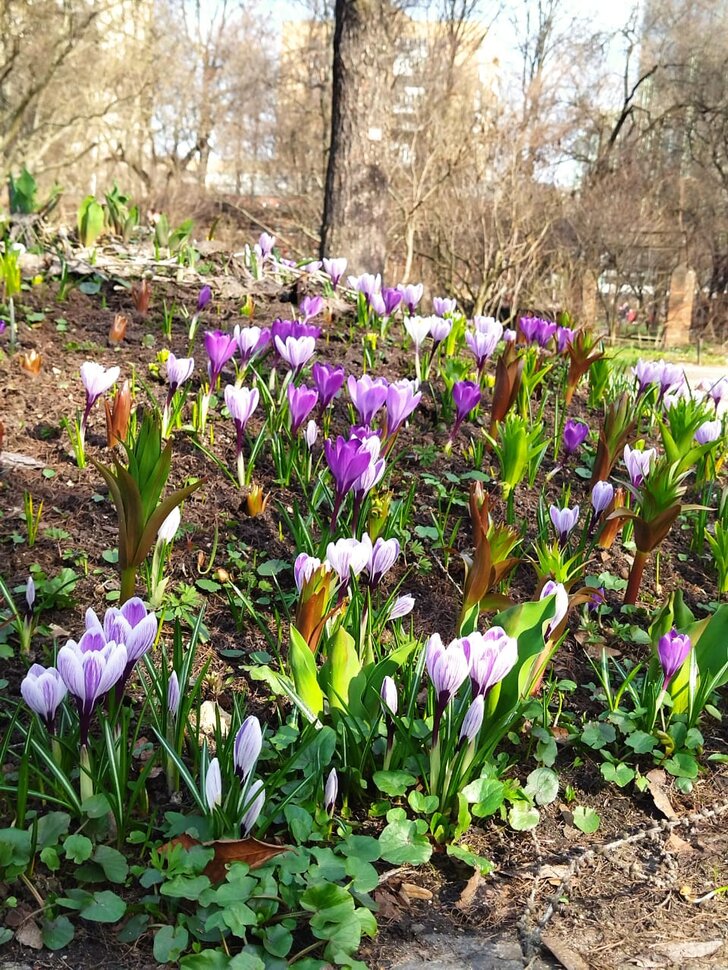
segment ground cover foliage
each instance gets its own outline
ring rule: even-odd
[[[156,238],[153,245],[76,250],[58,261],[51,246],[6,246],[4,260],[35,269],[5,288],[3,347],[2,549],[0,862],[2,945],[90,955],[99,930],[129,965],[258,968],[387,965],[376,932],[459,883],[483,885],[494,924],[498,878],[539,839],[567,831],[588,846],[660,811],[660,793],[678,821],[718,799],[726,754],[722,689],[728,677],[728,511],[723,470],[728,379],[690,387],[679,365],[646,360],[629,367],[594,334],[569,317],[468,318],[451,298],[348,273],[344,258],[296,264],[266,235],[235,253],[203,257],[189,239]],[[464,920],[481,911],[473,890],[456,909]]]

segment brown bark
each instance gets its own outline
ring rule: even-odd
[[[326,180],[321,245],[321,255],[348,257],[351,272],[383,272],[386,254],[388,182],[384,150],[387,142],[390,112],[388,98],[391,87],[393,47],[386,33],[395,14],[387,0],[336,0],[333,69],[332,121]]]

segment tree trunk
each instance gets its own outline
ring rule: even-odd
[[[336,0],[334,41],[332,115],[321,240],[321,255],[346,256],[352,273],[382,273],[385,264],[388,199],[388,175],[385,154],[388,142],[387,124],[391,114],[388,102],[391,90],[393,47],[387,35],[387,19],[391,20],[393,11],[387,0]]]

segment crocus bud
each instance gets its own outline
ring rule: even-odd
[[[694,435],[696,442],[700,445],[714,442],[718,440],[721,434],[722,428],[722,424],[720,420],[716,420],[703,423],[696,431]]]
[[[338,793],[338,777],[335,768],[332,768],[329,774],[325,785],[324,798],[324,806],[326,811],[330,816],[333,815],[334,810]]]
[[[608,481],[597,481],[593,487],[591,495],[591,501],[594,512],[597,517],[609,507],[613,500],[614,496],[614,487]]]
[[[167,706],[169,713],[176,718],[178,712],[180,701],[180,690],[178,678],[176,671],[173,671],[168,679],[167,692]]]
[[[260,780],[256,780],[251,785],[249,789],[246,801],[249,805],[241,820],[241,828],[243,837],[247,837],[257,821],[259,817],[265,802],[265,794],[263,782]]]
[[[567,507],[560,509],[554,505],[550,505],[550,517],[558,536],[560,544],[563,545],[567,542],[569,535],[576,525],[579,517],[580,508],[577,504],[572,510]]]
[[[29,576],[26,583],[26,596],[27,610],[28,614],[32,614],[36,595],[35,583],[31,575]]]
[[[246,512],[251,517],[256,517],[261,515],[265,512],[270,497],[270,493],[264,493],[263,488],[257,484],[253,484],[249,487],[246,499]]]
[[[688,655],[692,645],[689,636],[679,634],[673,629],[659,639],[657,651],[660,663],[663,669],[664,677],[663,690],[667,689],[669,683],[682,666]]]
[[[126,315],[117,313],[110,327],[108,337],[108,342],[113,345],[119,346],[125,338],[128,322]]]
[[[388,617],[388,621],[392,621],[402,618],[412,612],[415,602],[415,597],[408,594],[403,594],[396,599],[391,609]]]
[[[242,783],[246,780],[254,768],[262,748],[262,733],[258,718],[251,715],[243,722],[236,735],[234,745],[234,763],[236,772]]]
[[[465,742],[471,742],[475,740],[482,726],[484,717],[484,695],[478,694],[470,706],[466,714],[461,727],[460,736],[460,741]]]
[[[199,292],[197,303],[197,312],[200,313],[205,309],[210,302],[212,295],[211,287],[208,285],[204,285]]]
[[[610,514],[617,509],[624,507],[625,501],[625,493],[623,488],[619,487],[614,490],[613,500],[605,511],[604,516],[604,524],[599,535],[597,544],[600,549],[606,550],[610,548],[622,527],[622,520],[619,518],[610,519]]]
[[[398,695],[396,686],[394,681],[391,676],[386,676],[383,680],[380,693],[383,704],[387,711],[392,715],[396,715],[398,707]]]
[[[209,764],[205,780],[205,796],[208,808],[212,812],[216,807],[222,803],[222,781],[220,767],[218,759],[214,758]]]
[[[315,420],[313,418],[308,421],[305,432],[305,438],[307,446],[309,450],[313,448],[318,436],[318,427]]]
[[[132,402],[128,380],[125,380],[121,388],[115,395],[111,404],[108,400],[104,400],[107,429],[107,446],[111,448],[125,440],[127,435]]]
[[[569,606],[569,601],[568,594],[563,584],[550,580],[543,586],[539,599],[542,600],[555,593],[555,614],[550,620],[546,621],[545,628],[545,635],[547,639],[551,637],[566,617]]]
[[[181,514],[179,506],[176,506],[165,519],[159,528],[157,535],[158,540],[169,544],[173,542],[181,523]]]
[[[589,433],[589,426],[583,422],[570,419],[565,424],[563,435],[563,441],[564,453],[568,456],[575,454],[587,438]]]
[[[52,733],[55,716],[58,707],[66,695],[67,688],[58,670],[52,667],[47,669],[38,664],[33,664],[20,685],[21,694],[25,702],[43,721],[48,731]]]

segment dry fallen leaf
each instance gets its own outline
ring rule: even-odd
[[[22,945],[38,950],[43,949],[43,943],[41,930],[37,923],[32,920],[28,920],[19,927],[15,934],[16,941]]]
[[[379,887],[374,894],[374,899],[377,904],[378,908],[377,914],[380,919],[387,920],[395,920],[400,918],[402,914],[402,907],[396,896],[387,889]]]
[[[231,721],[231,715],[225,711],[214,701],[206,700],[200,706],[200,718],[199,727],[201,732],[206,735],[211,736],[215,735],[216,725],[216,711],[219,712],[220,726],[223,737],[228,735]]]
[[[288,851],[289,847],[265,843],[254,838],[235,840],[218,840],[202,843],[188,835],[184,834],[173,839],[161,847],[160,852],[176,845],[182,845],[186,850],[200,844],[214,849],[215,855],[202,872],[214,883],[222,882],[225,878],[227,865],[237,862],[243,862],[253,869],[262,865],[279,854]]]
[[[673,808],[668,795],[664,787],[666,779],[665,771],[658,769],[654,769],[647,773],[646,777],[648,784],[648,789],[653,799],[656,808],[668,819],[675,819],[677,816]]]
[[[463,911],[467,910],[472,904],[477,894],[478,889],[482,881],[482,876],[479,869],[475,869],[472,875],[466,884],[455,906],[458,910]]]
[[[547,865],[541,867],[538,872],[538,878],[548,880],[551,885],[559,885],[564,878],[570,873],[570,867],[566,865]]]
[[[723,939],[708,941],[682,941],[657,945],[656,949],[674,963],[689,966],[688,961],[710,956],[717,952],[724,944]]]
[[[688,854],[694,852],[692,845],[677,835],[673,832],[666,841],[665,848],[670,852],[677,854]]]
[[[541,942],[553,955],[561,964],[565,970],[590,970],[589,965],[580,954],[567,943],[553,934],[544,932],[541,936]]]
[[[434,897],[431,891],[412,883],[403,882],[400,887],[400,892],[401,892],[411,899],[424,900],[430,900]]]

